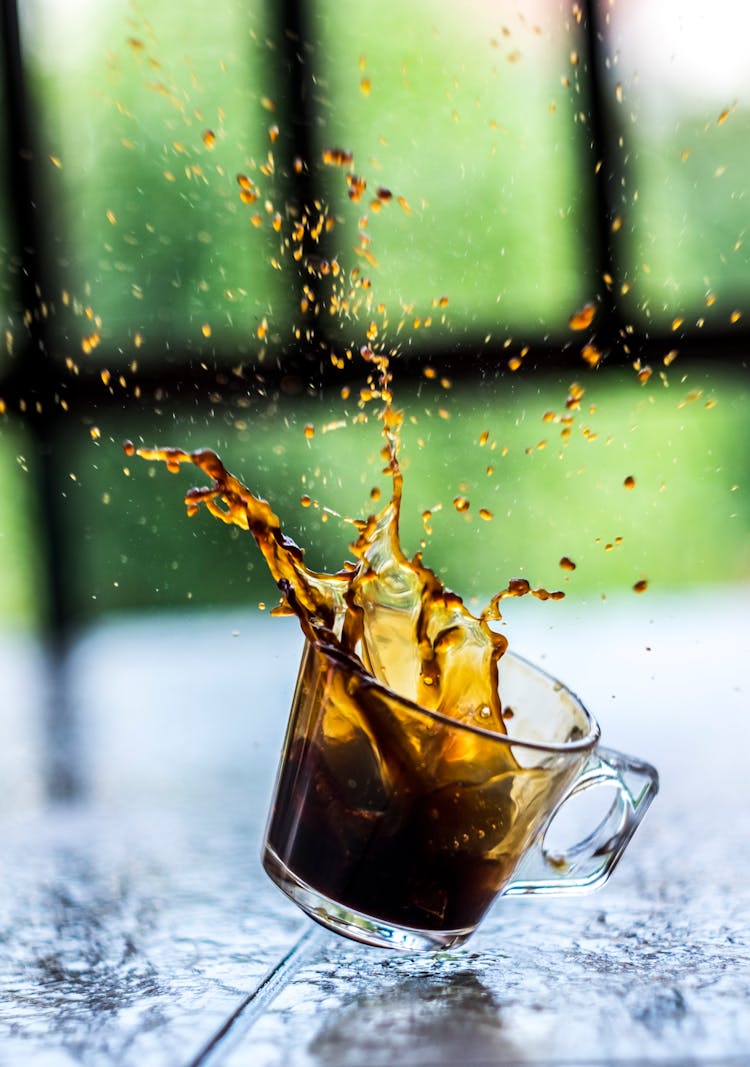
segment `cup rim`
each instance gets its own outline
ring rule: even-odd
[[[575,692],[553,675],[526,658],[513,651],[506,650],[500,659],[500,665],[506,658],[516,661],[540,675],[571,697],[589,723],[589,731],[584,737],[569,741],[540,741],[498,733],[483,727],[457,720],[441,712],[426,708],[392,690],[367,672],[360,661],[342,649],[319,640],[306,639],[303,654],[303,660],[311,649],[342,666],[346,665],[361,675],[368,687],[382,692],[402,705],[407,709],[428,717],[444,725],[476,735],[498,743],[551,753],[563,754],[593,751],[601,736],[601,729],[596,719]]]

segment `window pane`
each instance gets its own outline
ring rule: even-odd
[[[564,390],[549,378],[490,381],[453,388],[449,421],[436,417],[427,389],[398,388],[396,402],[406,410],[402,456],[405,480],[401,535],[407,555],[424,548],[424,559],[451,588],[484,601],[516,575],[576,597],[630,595],[633,584],[645,577],[655,591],[701,583],[744,582],[750,572],[750,506],[742,482],[750,459],[749,392],[741,377],[716,374],[699,397],[691,384],[643,392],[624,370],[621,377],[599,376],[589,384],[581,431],[566,439],[564,424],[546,419],[546,412],[564,410]],[[207,483],[205,476],[191,467],[170,476],[163,466],[124,456],[119,445],[127,435],[138,443],[217,448],[229,469],[270,502],[288,534],[305,549],[308,566],[337,571],[348,557],[354,530],[342,517],[362,517],[373,511],[372,487],[390,492],[382,473],[379,420],[359,421],[357,408],[334,398],[284,397],[255,402],[240,415],[216,417],[209,422],[184,409],[158,419],[102,412],[96,437],[72,426],[60,444],[70,468],[65,487],[65,544],[70,546],[73,601],[78,618],[124,609],[183,606],[195,611],[219,604],[274,605],[280,596],[250,535],[222,524],[203,510],[188,520],[182,499],[188,486]],[[578,565],[572,574],[559,566],[565,554]],[[451,502],[460,495],[470,504],[459,512]],[[636,481],[633,491],[624,486],[628,475]],[[427,531],[422,515],[432,512]]]
[[[347,7],[345,19],[335,0],[318,0],[315,25],[325,111],[318,131],[318,152],[334,145],[353,152],[352,172],[368,182],[360,201],[351,204],[344,175],[326,167],[332,199],[348,222],[338,233],[336,249],[343,262],[355,262],[371,277],[375,304],[386,302],[392,331],[404,305],[412,309],[406,319],[432,317],[437,330],[443,311],[433,303],[448,296],[447,322],[501,340],[511,330],[529,337],[564,329],[572,309],[591,292],[585,244],[584,174],[590,176],[588,138],[576,118],[582,102],[576,90],[576,30],[556,2],[452,5],[417,2],[406,7],[398,0]],[[392,201],[378,202],[378,187],[392,191]],[[380,267],[375,271],[367,255],[374,256]]]
[[[83,335],[118,345],[130,360],[136,347],[166,340],[193,351],[210,350],[218,342],[246,343],[265,314],[283,318],[283,294],[270,262],[277,239],[263,204],[277,179],[260,174],[270,148],[268,129],[274,121],[264,67],[266,49],[259,4],[156,1],[147,5],[147,16],[122,0],[104,3],[93,0],[36,0],[23,6],[28,68],[44,124],[40,174],[52,208],[44,220],[55,246],[60,287],[82,310],[89,306],[95,318]],[[261,186],[263,195],[253,208],[241,201],[237,175],[246,172]],[[259,227],[252,226],[251,215],[260,212]]]
[[[674,0],[630,0],[611,9],[610,111],[624,139],[619,161],[625,167],[626,179],[620,203],[623,212],[622,249],[632,290],[628,298],[634,316],[666,327],[676,318],[690,316],[686,328],[702,318],[715,327],[731,327],[734,311],[745,304],[750,266],[750,245],[746,242],[750,171],[747,164],[750,135],[750,65],[747,60],[747,37],[750,30],[750,9],[731,0],[718,0],[710,5]]]
[[[0,631],[16,631],[39,623],[39,570],[35,535],[36,495],[34,491],[34,458],[32,441],[15,422],[6,414],[0,416],[0,540],[0,556],[3,562],[0,568]]]

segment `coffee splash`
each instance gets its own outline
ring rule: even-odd
[[[507,647],[507,639],[488,624],[501,618],[499,604],[506,597],[531,594],[541,599],[561,599],[564,593],[532,588],[526,579],[512,579],[479,616],[472,615],[458,595],[446,588],[434,572],[423,564],[420,552],[410,560],[401,547],[399,528],[403,483],[399,449],[403,414],[394,407],[391,389],[392,374],[387,356],[364,345],[360,353],[371,366],[370,394],[381,400],[384,472],[393,480],[391,498],[381,510],[365,520],[356,520],[357,537],[351,546],[355,559],[335,574],[317,573],[306,566],[302,549],[283,532],[280,520],[268,502],[257,496],[225,468],[217,454],[207,448],[191,452],[176,448],[137,448],[140,458],[164,462],[170,472],[177,472],[183,464],[194,464],[211,479],[211,486],[190,489],[184,499],[190,516],[203,505],[218,519],[248,531],[255,539],[282,594],[282,602],[273,614],[296,614],[309,641],[335,647],[358,662],[365,672],[395,693],[427,709],[498,732],[506,733],[498,687],[498,662]],[[137,451],[130,442],[124,446],[129,455]]]

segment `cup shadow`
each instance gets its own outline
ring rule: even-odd
[[[359,993],[334,1011],[309,1042],[307,1052],[313,1062],[330,1067],[407,1063],[412,1067],[425,1067],[440,1064],[480,1064],[524,1061],[523,1051],[503,1029],[503,1004],[470,968],[448,974],[410,976],[373,992]]]

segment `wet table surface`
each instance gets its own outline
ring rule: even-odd
[[[2,750],[0,756],[0,1065],[39,1067],[98,1064],[284,1067],[351,1067],[506,1064],[725,1064],[750,1062],[750,738],[748,689],[744,675],[750,649],[746,590],[573,605],[518,604],[511,619],[513,646],[571,684],[599,719],[606,744],[652,761],[661,771],[662,789],[608,886],[584,898],[510,898],[498,901],[477,935],[461,948],[431,955],[401,954],[359,946],[315,927],[267,880],[259,861],[260,842],[301,644],[294,622],[253,615],[161,616],[103,625],[78,639],[68,659],[68,687],[79,740],[74,757],[85,789],[76,803],[50,804],[44,797],[43,660],[33,642],[0,636]]]

